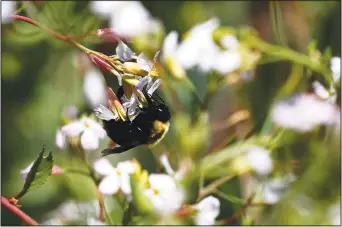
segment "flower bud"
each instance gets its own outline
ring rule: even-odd
[[[114,68],[106,62],[106,61],[99,57],[91,54],[89,56],[91,60],[95,63],[95,65],[102,69],[106,71],[110,71],[114,70]]]
[[[100,38],[102,38],[108,41],[114,41],[119,42],[121,40],[119,35],[111,29],[109,28],[105,28],[103,29],[98,29],[96,32],[96,36]]]
[[[145,76],[149,73],[145,70],[141,68],[140,64],[133,62],[125,62],[123,65],[123,71],[125,71],[127,73],[140,76]]]

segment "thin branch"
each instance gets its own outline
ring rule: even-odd
[[[2,196],[1,197],[1,202],[2,206],[6,207],[8,210],[17,216],[27,224],[31,226],[35,226],[39,225],[38,222],[37,222],[21,210],[16,206],[10,203],[9,199]]]

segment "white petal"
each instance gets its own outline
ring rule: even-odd
[[[136,87],[138,90],[142,90],[145,86],[150,84],[152,82],[152,78],[150,76],[146,76],[142,78],[138,81],[140,82],[136,85]]]
[[[267,175],[272,171],[273,167],[272,159],[271,159],[268,151],[260,147],[254,147],[249,149],[251,150],[248,152],[247,159],[249,163],[257,174],[262,175]]]
[[[143,70],[147,71],[148,72],[150,71],[152,67],[148,60],[143,53],[142,53],[138,55],[137,62]]]
[[[87,118],[86,123],[88,126],[93,132],[97,137],[102,139],[103,138],[106,136],[106,132],[99,123],[93,120],[94,119]]]
[[[99,146],[99,138],[91,129],[87,128],[88,129],[85,129],[81,137],[81,144],[83,148],[83,149],[88,150],[94,150],[98,148]]]
[[[330,124],[336,124],[340,118],[340,112],[337,107],[333,104],[319,99],[313,95],[308,95],[303,94],[292,97],[291,99],[279,102],[274,105],[271,111],[272,119],[276,124],[282,127],[287,128],[301,132],[309,131],[313,129],[317,126],[323,124],[329,125]]]
[[[94,69],[88,70],[84,76],[83,93],[84,91],[85,98],[89,105],[93,108],[94,108],[99,105],[106,105],[107,102],[106,87],[105,81],[102,74],[100,70],[99,70],[95,68]]]
[[[230,49],[237,49],[239,46],[239,42],[236,38],[235,36],[231,35],[226,35],[222,37],[220,41],[221,41],[221,43],[225,48]]]
[[[221,73],[223,74],[225,73],[229,73],[236,70],[240,65],[241,64],[241,60],[240,53],[237,51],[225,51],[221,53],[220,54],[216,60],[215,58],[214,69],[215,69]]]
[[[314,81],[312,85],[315,93],[317,96],[323,99],[326,99],[330,97],[329,93],[323,86],[320,82],[316,81]]]
[[[116,53],[118,56],[120,60],[124,61],[128,61],[132,59],[134,55],[134,53],[126,44],[121,41],[120,41],[116,49]]]
[[[340,73],[340,68],[341,62],[340,57],[332,57],[331,60],[330,65],[333,75],[333,77],[335,82],[339,81],[341,76]]]
[[[123,36],[127,36],[130,37],[138,35],[144,33],[151,32],[156,27],[156,23],[150,16],[148,12],[144,7],[141,2],[137,1],[130,2],[126,2],[125,6],[123,7],[113,15],[110,21],[110,27],[114,29],[118,33]]]
[[[174,172],[169,162],[168,157],[164,154],[160,156],[160,161],[163,166],[168,174],[171,175],[175,174],[174,173]]]
[[[136,166],[133,161],[126,161],[118,163],[117,168],[120,172],[127,174],[132,174],[136,170]]]
[[[122,6],[124,2],[116,1],[91,1],[89,6],[92,11],[93,12],[97,15],[103,18],[110,16]]]
[[[124,194],[128,195],[131,194],[131,189],[130,178],[129,174],[125,173],[121,173],[120,179],[120,183],[121,189],[122,190]]]
[[[2,20],[2,23],[5,24],[10,22],[13,20],[9,16],[15,13],[16,3],[15,1],[1,1]]]
[[[99,192],[103,193],[101,194],[111,195],[117,193],[120,187],[120,186],[119,176],[115,174],[112,175],[111,175],[104,177],[102,181],[100,182],[99,187]]]
[[[61,130],[57,130],[56,135],[55,142],[57,147],[61,149],[65,148],[66,145],[65,136],[62,132]]]
[[[165,174],[150,174],[149,179],[149,181],[151,188],[162,190],[165,189],[172,189],[176,188],[176,184],[174,179],[170,176]]]
[[[166,56],[173,55],[175,52],[177,48],[178,38],[178,33],[176,31],[172,31],[165,37],[162,49],[163,51],[163,55]]]
[[[66,136],[71,137],[79,136],[79,135],[85,128],[83,123],[79,121],[75,121],[71,123],[62,127],[61,130]]]
[[[103,158],[99,158],[101,159],[96,160],[93,165],[94,170],[98,173],[102,175],[109,175],[116,174],[116,170],[107,159]]]
[[[117,116],[111,111],[104,106],[102,105],[100,105],[100,106],[94,109],[95,115],[100,119],[108,121],[117,119]]]
[[[150,95],[152,95],[155,91],[160,85],[161,84],[161,80],[159,79],[158,78],[148,90],[147,93]]]
[[[200,201],[199,203],[193,206],[196,210],[197,208],[199,212],[196,214],[195,221],[197,225],[213,225],[215,222],[215,220],[219,214],[220,210],[220,201],[216,198],[212,196],[209,196]]]
[[[263,189],[263,198],[264,202],[273,204],[278,202],[283,194],[285,189],[297,178],[293,175],[291,174],[289,175],[284,177],[271,180],[266,182]]]
[[[341,224],[341,207],[340,203],[333,205],[329,210],[328,217],[331,221],[331,224],[334,225],[340,226]]]

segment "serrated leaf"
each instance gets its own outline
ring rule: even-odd
[[[38,157],[34,162],[27,176],[22,190],[16,197],[18,199],[25,195],[28,192],[38,188],[45,184],[48,178],[51,174],[53,165],[53,159],[52,152],[49,152],[48,156],[44,157],[45,147],[43,147],[42,151],[39,153]]]

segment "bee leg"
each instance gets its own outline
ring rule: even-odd
[[[124,152],[129,150],[142,144],[138,141],[135,141],[130,144],[126,145],[113,148],[108,148],[101,151],[102,155],[102,156],[106,156],[112,154],[116,154]]]

